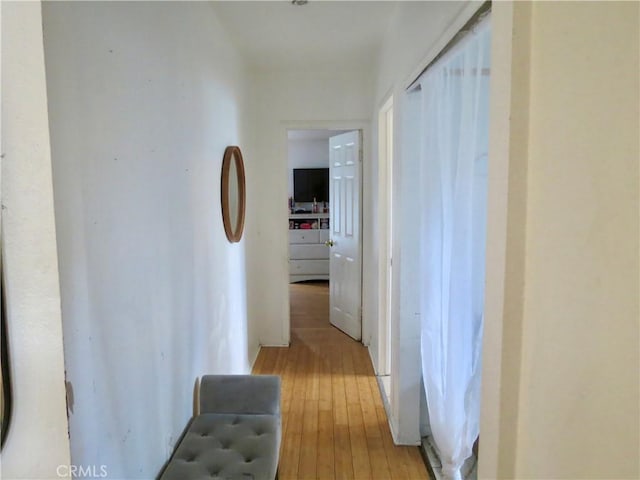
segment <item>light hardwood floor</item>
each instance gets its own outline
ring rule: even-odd
[[[328,288],[326,283],[291,284],[291,347],[262,347],[253,370],[255,374],[279,374],[282,379],[282,409],[283,437],[279,469],[279,480],[300,479],[429,479],[425,467],[417,447],[397,447],[393,443],[377,384],[366,348],[330,325]]]

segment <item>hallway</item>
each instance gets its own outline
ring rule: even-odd
[[[394,446],[376,381],[366,347],[354,341],[329,324],[329,292],[327,283],[290,284],[291,306],[291,344],[290,348],[276,347],[261,348],[253,370],[254,374],[279,374],[282,379],[282,407],[283,437],[279,470],[279,479],[386,479],[427,479],[428,475],[417,447],[400,447]]]

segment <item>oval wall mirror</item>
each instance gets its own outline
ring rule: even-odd
[[[225,232],[228,239],[232,243],[240,241],[243,232],[245,212],[245,175],[242,155],[239,146],[230,146],[226,148],[223,158],[221,180],[221,193],[222,215]]]

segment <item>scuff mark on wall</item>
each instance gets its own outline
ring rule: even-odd
[[[67,416],[69,416],[73,414],[74,402],[73,384],[69,381],[65,381],[66,394],[67,412]]]

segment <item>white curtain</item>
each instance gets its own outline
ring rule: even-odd
[[[438,449],[446,478],[461,479],[461,466],[471,454],[473,445],[479,433],[479,414],[484,285],[489,76],[490,60],[490,21],[486,17],[478,26],[423,74],[419,81],[422,96],[421,191],[420,243],[421,343],[423,375],[433,439]]]

